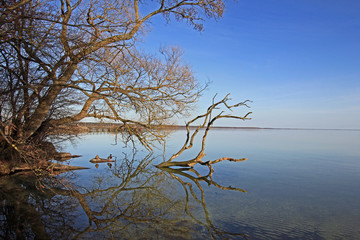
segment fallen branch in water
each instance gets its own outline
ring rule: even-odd
[[[237,159],[226,157],[220,158],[212,161],[208,161],[204,162],[202,160],[205,155],[205,144],[207,135],[211,127],[214,123],[216,121],[223,118],[232,119],[249,120],[248,116],[253,112],[247,112],[244,116],[240,116],[229,114],[225,114],[225,110],[219,111],[221,112],[214,116],[214,110],[218,110],[222,107],[228,110],[233,111],[233,109],[244,106],[249,108],[248,104],[249,100],[232,105],[229,105],[228,102],[230,99],[228,94],[221,100],[217,102],[214,102],[215,96],[212,105],[208,108],[206,113],[198,116],[193,119],[186,124],[186,128],[187,132],[185,142],[181,149],[176,153],[172,155],[170,159],[157,165],[157,167],[162,168],[175,166],[192,168],[197,164],[205,165],[209,167],[210,173],[211,175],[213,171],[212,164],[214,164],[223,161],[233,161],[237,162],[246,160],[246,158]],[[202,139],[202,148],[194,159],[189,160],[185,161],[172,161],[181,155],[184,151],[189,149],[193,147],[195,137],[199,132],[202,128],[205,128]],[[190,132],[190,125],[196,121],[201,119],[203,120],[202,124],[198,126],[192,134]]]

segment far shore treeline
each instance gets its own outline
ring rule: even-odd
[[[58,127],[54,133],[65,133],[69,132],[76,133],[99,132],[114,132],[121,131],[125,124],[119,123],[115,123],[93,122],[77,122]],[[312,128],[314,129],[306,128],[280,128],[258,127],[249,127],[227,126],[212,126],[211,128],[214,130],[325,130],[360,131],[359,129],[318,129]],[[186,125],[169,124],[167,125],[154,125],[152,128],[162,130],[160,129],[167,130],[186,130]],[[194,125],[195,126],[189,126],[189,129],[195,129],[198,127]],[[136,128],[141,131],[141,126]]]
[[[76,122],[78,123],[73,123],[61,126],[54,129],[54,133],[65,133],[69,132],[74,133],[84,133],[98,131],[114,132],[119,131],[125,126],[121,123],[112,123],[90,122]],[[152,128],[162,130],[160,129],[167,130],[177,130],[186,129],[186,125],[154,125]],[[212,129],[237,129],[252,130],[267,129],[271,128],[249,127],[243,127],[221,126],[213,126]],[[189,126],[189,129],[193,129],[197,128],[197,126]],[[137,126],[137,127],[141,132],[141,127]]]

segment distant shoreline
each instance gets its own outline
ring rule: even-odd
[[[239,130],[317,130],[325,130],[330,131],[328,130],[337,131],[360,131],[360,129],[339,129],[333,128],[335,129],[330,128],[326,129],[316,128],[278,128],[260,127],[241,127],[223,126],[212,126],[211,129],[227,129],[232,130],[230,129]],[[185,128],[185,126],[179,125],[178,128]],[[197,126],[194,126],[190,128],[193,128]],[[171,129],[171,126],[170,127]]]
[[[211,129],[226,130],[309,130],[326,131],[324,130],[330,131],[328,130],[337,131],[360,131],[360,129],[350,129],[328,128],[290,128],[286,127],[282,128],[258,127],[247,127],[227,126],[212,126]],[[77,122],[70,125],[75,125],[79,127],[84,127],[97,128],[101,129],[102,128],[113,128],[120,127],[123,125],[119,123],[108,123],[86,122]],[[184,125],[160,125],[158,126],[154,126],[156,127],[166,129],[184,129],[187,127]],[[191,129],[197,128],[197,126],[190,126]]]

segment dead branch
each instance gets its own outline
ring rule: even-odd
[[[188,167],[192,168],[197,164],[205,165],[209,167],[210,173],[210,178],[213,171],[212,164],[214,164],[223,161],[233,161],[237,162],[246,160],[246,158],[238,159],[231,158],[225,157],[211,161],[202,162],[202,158],[207,154],[204,153],[206,140],[209,130],[218,119],[226,118],[231,119],[250,120],[251,118],[247,117],[253,112],[249,112],[242,116],[239,116],[231,114],[225,114],[226,109],[232,111],[237,108],[244,106],[248,108],[250,107],[247,104],[249,100],[232,105],[227,104],[230,99],[228,93],[221,101],[215,102],[216,95],[213,99],[212,105],[208,108],[206,113],[198,116],[193,119],[186,124],[186,130],[187,130],[185,143],[179,151],[171,156],[169,160],[161,163],[156,166],[160,168],[176,166],[184,167]],[[193,146],[195,137],[199,132],[202,128],[205,128],[202,139],[202,145],[201,149],[195,158],[187,161],[181,161],[173,162],[173,160],[181,155],[184,151],[192,148]],[[191,135],[190,131],[190,124],[201,119],[203,123],[199,125]],[[216,110],[221,111],[217,115],[213,116]],[[225,110],[221,110],[221,108],[225,108]]]

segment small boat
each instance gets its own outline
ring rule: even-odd
[[[111,153],[109,157],[105,159],[106,158],[100,158],[98,155],[94,158],[90,160],[90,162],[95,163],[111,162],[116,162],[113,160],[112,159]]]

